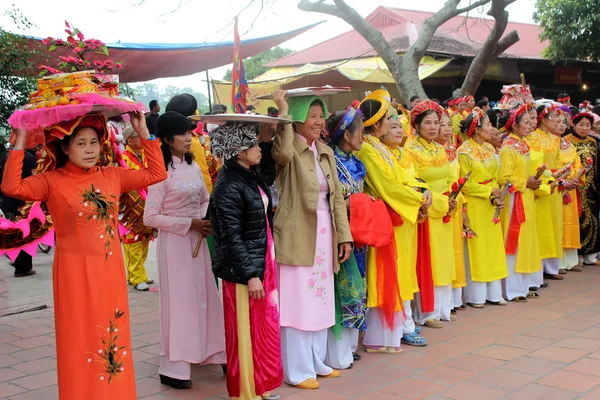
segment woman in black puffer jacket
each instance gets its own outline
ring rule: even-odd
[[[210,203],[210,217],[212,222],[214,243],[213,273],[223,280],[223,294],[228,371],[227,384],[230,397],[246,399],[279,399],[268,392],[282,385],[283,377],[279,331],[279,315],[276,266],[271,228],[272,217],[271,198],[268,187],[274,176],[274,162],[271,157],[270,143],[263,143],[264,153],[257,143],[258,126],[254,124],[229,122],[210,133],[212,151],[216,157],[225,160],[212,191]]]

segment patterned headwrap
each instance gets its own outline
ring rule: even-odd
[[[549,114],[557,109],[555,105],[553,104],[546,104],[543,110],[542,111],[538,113],[537,120],[537,124],[539,125],[542,120],[543,119],[549,115]]]
[[[257,145],[257,125],[241,122],[228,122],[209,132],[211,150],[215,158],[220,160],[222,159],[226,161],[235,157],[241,152]]]
[[[361,109],[365,115],[365,117],[369,117],[364,123],[365,128],[373,125],[383,118],[387,112],[390,106],[391,102],[391,98],[389,93],[386,89],[382,87],[381,89],[378,89],[372,92],[361,101],[360,106]],[[381,104],[380,108],[376,110],[371,109],[367,110],[364,109],[368,104],[370,108],[372,108],[371,103],[365,103],[369,100],[375,100]]]
[[[505,132],[510,132],[511,127],[516,123],[516,119],[521,115],[525,114],[528,110],[527,105],[524,104],[510,110],[510,116],[507,121],[504,127]]]
[[[457,99],[455,98],[453,98],[448,101],[448,106],[450,107],[454,107],[456,105],[456,101]]]
[[[437,103],[430,100],[424,100],[413,108],[410,113],[410,118],[411,126],[416,130],[416,118],[421,114],[426,111],[431,110],[435,111],[439,118],[441,119],[443,111],[442,107]]]
[[[486,115],[479,107],[475,107],[472,111],[470,115],[472,117],[472,121],[468,128],[467,129],[466,133],[469,139],[470,138],[471,138],[474,132],[477,127],[481,127],[481,123],[485,117]]]
[[[330,134],[330,142],[335,143],[339,140],[350,126],[356,117],[362,118],[362,113],[354,107],[350,106],[346,110],[344,115],[335,128]]]
[[[474,96],[470,95],[469,95],[464,98],[465,102],[467,102],[472,99],[474,100]]]
[[[459,97],[455,99],[455,105],[458,106],[459,104],[467,101],[465,97]]]

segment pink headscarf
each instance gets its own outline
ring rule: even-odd
[[[600,122],[600,116],[598,114],[592,113],[591,114],[593,117],[593,124],[594,124],[598,122]]]

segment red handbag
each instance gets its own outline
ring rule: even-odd
[[[367,195],[362,193],[350,196],[350,230],[356,246],[360,247],[367,245],[377,248],[386,247],[390,245],[394,239],[394,231],[392,222],[385,203],[381,200],[373,200]]]

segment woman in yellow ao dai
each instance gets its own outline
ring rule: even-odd
[[[500,193],[498,181],[498,166],[494,147],[488,143],[491,137],[493,127],[488,117],[482,110],[475,108],[473,112],[467,117],[463,126],[463,130],[468,139],[458,150],[458,161],[460,165],[460,175],[464,176],[470,172],[471,174],[462,191],[466,199],[466,211],[470,226],[477,236],[467,239],[468,255],[465,259],[467,276],[467,285],[465,289],[465,302],[475,308],[482,308],[486,302],[497,305],[507,305],[502,295],[502,287],[501,280],[508,275],[504,245],[502,227],[494,218],[498,206],[504,206],[504,202],[500,200]]]
[[[453,225],[443,221],[444,217],[450,214],[456,207],[456,201],[443,195],[449,192],[452,181],[450,167],[444,147],[434,141],[439,133],[442,110],[440,106],[430,101],[424,101],[411,110],[411,123],[416,130],[416,137],[405,146],[407,152],[413,159],[417,168],[417,175],[427,183],[433,194],[433,202],[428,214],[431,265],[434,288],[434,312],[422,312],[420,295],[416,297],[415,320],[418,324],[438,328],[442,327],[440,320],[450,321],[456,319],[455,315],[451,315],[453,304],[451,283],[456,279],[453,238]]]
[[[563,211],[561,194],[557,189],[551,190],[550,183],[555,180],[552,176],[559,168],[560,144],[560,138],[552,133],[557,131],[558,113],[554,105],[541,105],[537,110],[537,129],[530,135],[524,139],[530,148],[532,160],[532,173],[544,163],[546,170],[542,176],[543,184],[536,193],[536,218],[539,243],[544,275],[550,279],[561,280],[564,278],[559,275],[559,267],[562,256],[562,229]]]
[[[466,285],[465,262],[465,240],[463,237],[463,223],[465,215],[463,211],[465,207],[465,198],[461,191],[456,198],[457,205],[455,210],[446,218],[450,218],[449,224],[452,224],[453,230],[453,237],[454,253],[456,276],[452,284],[453,313],[458,309],[464,310],[463,297],[463,289]],[[458,161],[456,148],[452,143],[452,137],[453,131],[452,122],[448,114],[444,110],[440,122],[440,131],[435,141],[444,147],[450,166],[451,182],[457,182],[461,176],[460,171],[460,166]]]
[[[558,126],[557,135],[560,139],[560,147],[559,166],[560,168],[572,162],[572,167],[569,174],[566,179],[567,186],[562,186],[563,190],[560,192],[563,206],[563,234],[562,238],[563,256],[560,263],[560,269],[569,271],[580,272],[584,269],[579,262],[577,250],[581,248],[580,236],[579,213],[579,201],[577,193],[577,185],[585,183],[585,174],[582,174],[578,182],[573,181],[578,173],[582,170],[582,163],[574,145],[560,136],[567,130],[567,117],[564,111],[561,111],[558,116]]]
[[[398,251],[398,270],[401,293],[406,317],[402,327],[403,331],[402,343],[414,346],[426,346],[427,340],[419,335],[420,331],[416,328],[411,309],[411,302],[414,298],[414,294],[419,292],[419,287],[416,268],[418,243],[417,234],[417,224],[405,221],[402,225],[394,227],[396,244]],[[394,171],[409,187],[427,189],[427,184],[415,180],[415,171],[412,167],[412,160],[405,154],[400,146],[404,137],[404,133],[397,115],[391,108],[388,114],[389,127],[386,134],[379,139],[393,156]]]
[[[393,155],[380,141],[380,137],[387,133],[389,125],[387,112],[390,105],[389,92],[379,89],[367,96],[359,106],[365,117],[365,132],[363,145],[356,155],[365,166],[367,174],[365,181],[365,193],[382,200],[403,219],[403,225],[395,228],[396,240],[402,239],[406,234],[405,230],[397,229],[411,224],[415,226],[422,206],[429,198],[409,185],[409,181],[402,176]],[[377,249],[370,247],[367,253],[367,305],[368,309],[366,318],[368,328],[363,338],[363,344],[368,352],[376,352],[395,353],[399,352],[403,334],[403,326],[398,326],[393,329],[385,325],[378,308],[383,303],[377,291],[378,281],[383,278],[377,274]],[[397,257],[398,282],[403,300],[412,298],[414,290],[410,276],[410,269],[404,251],[405,244],[401,243],[397,250]],[[397,319],[402,320],[403,304],[396,304]]]
[[[536,296],[535,292],[529,292],[529,288],[534,284],[533,274],[541,271],[541,262],[537,232],[534,193],[541,186],[541,180],[531,176],[531,162],[529,145],[522,139],[531,133],[530,118],[525,105],[512,110],[505,118],[504,125],[505,129],[511,133],[505,140],[500,151],[499,185],[504,186],[509,182],[514,186],[514,191],[510,196],[510,206],[504,208],[500,218],[504,233],[508,272],[506,280],[506,295],[508,300],[519,302],[527,302],[527,297]]]

